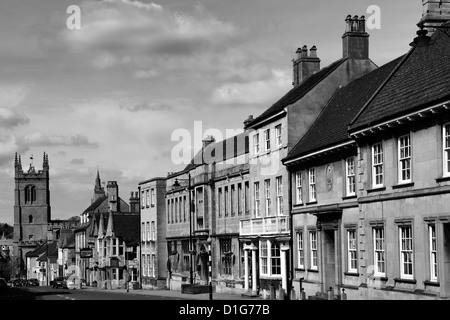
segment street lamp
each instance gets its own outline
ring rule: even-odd
[[[212,261],[211,248],[211,244],[212,240],[210,236],[209,236],[207,240],[208,245],[209,257],[209,265],[208,263],[209,271],[209,300],[213,300],[212,281]]]

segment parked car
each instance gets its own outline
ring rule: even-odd
[[[32,278],[34,279],[28,279],[27,282],[27,286],[39,286],[40,284],[38,279]]]
[[[67,277],[57,277],[53,281],[52,280],[50,285],[54,288],[59,288],[59,287],[63,288],[67,288]]]
[[[12,280],[12,286],[17,287],[25,286],[26,284],[26,280],[22,279],[16,279]]]
[[[0,278],[0,292],[3,292],[7,290],[8,289],[8,285],[5,279],[4,278]]]

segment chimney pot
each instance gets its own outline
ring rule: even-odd
[[[301,49],[298,47],[297,54],[299,55],[297,60],[293,60],[293,83],[294,87],[299,85],[307,78],[315,73],[320,70],[320,59],[317,57],[316,46],[311,47],[308,55],[308,48],[305,44]]]
[[[369,59],[369,36],[365,30],[365,16],[358,17],[356,14],[352,19],[351,15],[348,15],[345,20],[346,22],[346,31],[342,37],[343,41],[343,59]]]
[[[313,58],[317,58],[317,48],[314,44],[314,46],[310,48],[310,57]]]
[[[302,54],[302,49],[300,48],[298,48],[296,52],[297,56],[297,59],[300,59]]]
[[[304,57],[308,57],[308,49],[306,45],[305,44],[302,48],[302,52],[301,56]]]

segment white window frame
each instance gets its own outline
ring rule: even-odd
[[[155,188],[152,188],[151,191],[151,206],[153,207],[155,204]]]
[[[255,213],[255,217],[258,218],[260,217],[260,184],[259,182],[255,182],[254,185],[254,199]]]
[[[373,242],[374,264],[374,275],[380,277],[386,277],[386,259],[385,236],[385,231],[384,227],[373,227]],[[377,234],[378,230],[382,233]],[[380,266],[384,266],[381,269]]]
[[[143,266],[143,275],[144,277],[148,276],[147,271],[147,262],[146,255],[144,254],[140,255],[142,256]]]
[[[414,246],[413,242],[414,242],[412,225],[405,225],[403,226],[399,226],[399,245],[400,251],[400,275],[402,279],[414,279]],[[410,269],[407,272],[406,269]]]
[[[154,254],[151,255],[151,259],[152,275],[154,277],[156,277],[156,255]]]
[[[450,175],[450,123],[447,123],[443,125],[443,176],[445,177],[449,177]]]
[[[145,222],[142,222],[141,226],[142,228],[142,241],[145,241],[146,233],[146,229]]]
[[[412,163],[411,134],[406,134],[398,138],[398,184],[406,183],[410,183],[412,180]],[[404,173],[406,177],[404,179]]]
[[[282,176],[280,176],[276,178],[276,182],[277,198],[277,215],[279,216],[283,215],[283,191],[282,180]]]
[[[146,207],[149,207],[150,203],[149,192],[149,190],[144,191],[147,193],[145,193],[146,201]]]
[[[383,187],[384,185],[384,155],[383,144],[384,143],[380,142],[379,143],[373,144],[371,148],[372,150],[372,187],[374,188]],[[376,182],[378,177],[380,178],[380,182]],[[377,169],[381,169],[378,172]]]
[[[259,133],[255,133],[255,135],[253,137],[254,151],[254,155],[257,156],[260,154],[260,149],[259,145],[260,147],[259,140]]]
[[[297,260],[298,268],[303,269],[305,268],[305,264],[304,247],[303,231],[298,231],[297,234],[297,255],[298,253]]]
[[[266,217],[271,216],[271,201],[270,188],[271,182],[270,184],[270,179],[266,179],[265,181],[264,179],[264,185],[265,211],[265,215],[268,216]]]
[[[270,129],[266,129],[264,132],[264,143],[265,151],[268,152],[271,150],[270,135]]]
[[[355,157],[350,157],[346,159],[346,195],[348,196],[352,196],[356,195],[356,188],[355,161]]]
[[[347,232],[347,263],[348,267],[347,269],[349,273],[357,273],[358,271],[357,258],[357,237],[356,230],[354,229],[348,229]]]
[[[150,241],[151,239],[150,237],[151,233],[150,226],[150,222],[148,221],[147,220],[146,225],[147,237],[147,241]]]
[[[299,171],[295,173],[295,177],[296,195],[296,204],[301,204],[303,203],[302,198],[302,171]]]
[[[269,252],[270,254],[269,241],[267,240],[261,240],[260,243],[260,274],[268,277],[270,268],[269,267]]]
[[[276,144],[278,148],[282,147],[282,124],[280,124],[275,127],[276,143]]]
[[[154,241],[156,240],[156,234],[155,221],[151,221],[151,240]]]
[[[260,274],[264,276],[271,277],[277,277],[281,276],[281,248],[279,248],[279,252],[280,256],[274,256],[272,253],[273,248],[272,241],[268,240],[261,240],[260,243]],[[272,267],[274,267],[274,261],[279,261],[280,265],[279,264],[280,273],[273,273],[272,271]],[[264,250],[266,250],[266,255],[264,255],[263,247],[263,243],[265,247]],[[278,246],[280,247],[280,245],[278,242]]]
[[[229,188],[228,186],[224,186],[224,215],[226,218],[229,214],[229,208],[230,210],[229,201]]]
[[[316,185],[315,168],[310,168],[308,172],[309,188],[309,202],[313,202],[317,201]]]
[[[316,230],[313,230],[309,231],[309,238],[310,268],[312,270],[318,270],[318,256],[317,237],[317,232]]]
[[[430,267],[430,281],[433,282],[438,282],[438,271],[437,250],[437,244],[436,229],[436,225],[433,224],[428,226],[429,236],[429,245]]]
[[[222,204],[223,198],[223,189],[222,187],[218,187],[217,196],[218,216],[220,217],[222,216],[223,206],[223,202]]]

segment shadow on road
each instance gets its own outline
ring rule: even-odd
[[[73,293],[67,289],[53,290],[41,287],[10,287],[4,291],[0,292],[0,301],[17,300],[39,300],[39,297],[55,295],[62,294],[69,295]]]

